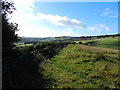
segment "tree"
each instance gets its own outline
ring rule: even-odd
[[[18,25],[19,24],[9,22],[10,17],[9,19],[8,16],[9,15],[11,15],[15,9],[13,2],[9,2],[5,0],[2,0],[1,3],[2,5],[1,12],[0,12],[2,16],[2,56],[4,61],[4,57],[11,57],[13,54],[13,50],[12,49],[15,45],[14,46],[14,42],[17,42],[19,40],[17,34],[15,34],[15,31],[19,30],[17,29]]]

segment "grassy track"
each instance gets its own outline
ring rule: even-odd
[[[78,45],[73,45],[71,44],[64,48],[60,51],[59,55],[57,55],[53,58],[48,60],[41,65],[43,71],[42,74],[47,81],[48,79],[49,86],[47,87],[54,88],[93,88],[118,88],[120,87],[120,83],[118,80],[118,66],[120,63],[118,56],[118,50],[99,48],[94,47],[90,46]]]
[[[110,37],[106,37],[108,38],[103,38],[92,40],[81,41],[84,43],[91,42],[95,42],[91,44],[90,45],[103,48],[107,48],[118,49],[118,48],[120,41],[118,38],[120,37],[114,37],[116,38]]]

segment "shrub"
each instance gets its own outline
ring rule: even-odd
[[[84,44],[81,42],[79,42],[79,44]]]

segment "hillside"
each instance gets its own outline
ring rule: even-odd
[[[48,80],[49,86],[46,87],[55,88],[94,88],[118,88],[120,87],[120,83],[118,80],[118,75],[119,77],[118,70],[118,66],[120,63],[120,61],[118,57],[118,50],[108,49],[82,45],[75,45],[71,44],[61,50],[59,54],[48,60],[41,65],[42,70],[43,70],[42,74],[44,77],[44,79]]]
[[[107,38],[102,38],[90,40],[85,40],[81,42],[87,45],[94,46],[102,48],[108,48],[115,49],[119,49],[120,38],[119,40],[120,37],[113,37],[115,38],[111,37],[105,37]]]
[[[120,36],[119,34],[116,34],[112,35],[108,35],[94,36],[87,36],[75,37],[65,36],[57,37],[53,37],[39,38],[25,37],[18,37],[22,40],[18,42],[17,45],[20,44],[18,45],[29,44],[43,42],[69,42],[73,41],[77,43],[81,42],[86,45],[94,46],[103,48],[107,48],[118,49],[119,44],[118,46],[119,42],[120,44],[120,40],[118,39]]]

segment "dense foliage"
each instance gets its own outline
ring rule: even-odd
[[[10,17],[9,19],[8,16],[12,14],[13,10],[15,9],[13,3],[11,2],[7,2],[6,0],[2,1],[4,0],[1,1],[2,5],[2,8],[0,9],[2,9],[0,13],[2,14],[2,48],[3,62],[5,59],[6,58],[14,56],[15,53],[14,52],[12,49],[14,46],[14,42],[17,42],[18,40],[17,34],[15,34],[15,31],[19,30],[17,29],[18,25],[19,24],[9,22]]]

